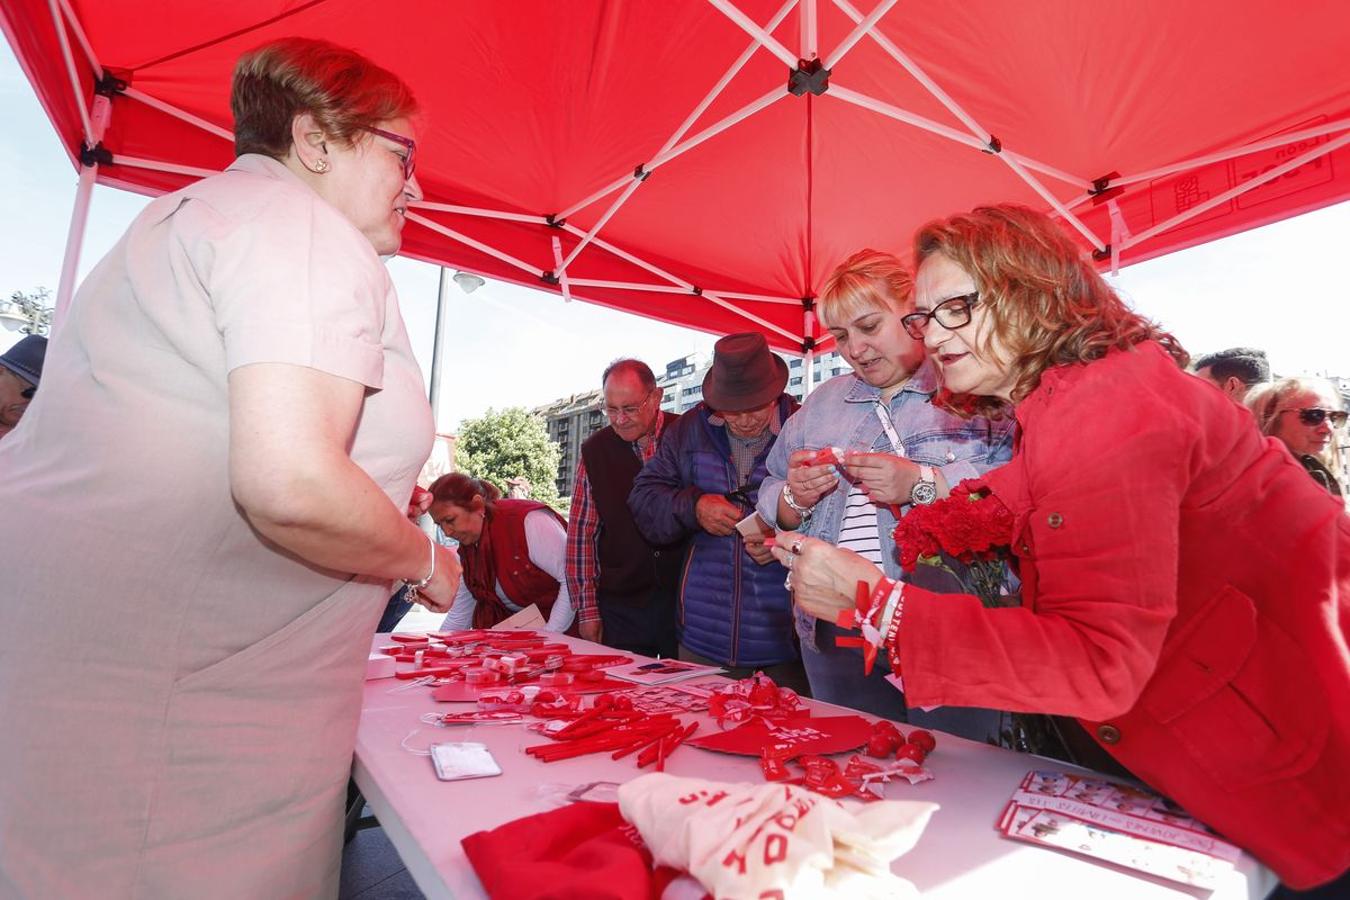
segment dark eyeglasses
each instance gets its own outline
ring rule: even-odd
[[[361,126],[363,130],[401,145],[406,148],[406,155],[401,157],[402,161],[405,180],[411,180],[415,169],[416,161],[416,144],[414,140],[398,134],[370,126]]]
[[[935,320],[947,330],[955,330],[970,323],[972,316],[972,307],[978,303],[980,298],[977,292],[950,298],[938,304],[929,312],[915,312],[902,317],[901,322],[907,333],[916,341],[923,341],[929,320]]]
[[[1299,409],[1286,409],[1281,412],[1296,411],[1302,423],[1309,426],[1316,426],[1321,424],[1329,418],[1333,427],[1338,428],[1345,424],[1350,413],[1339,410],[1329,410],[1321,408],[1303,408]]]

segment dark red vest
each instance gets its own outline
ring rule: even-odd
[[[475,545],[460,547],[464,580],[477,601],[473,619],[473,628],[486,630],[511,614],[497,595],[495,585],[499,581],[508,599],[523,608],[535,603],[547,621],[559,591],[559,582],[530,561],[524,522],[526,515],[536,510],[546,510],[566,528],[566,522],[546,504],[530,500],[503,499],[496,501],[485,519],[483,535]]]

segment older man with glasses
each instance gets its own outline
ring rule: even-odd
[[[663,393],[648,365],[635,359],[621,359],[611,364],[602,375],[604,411],[610,423],[582,444],[568,524],[566,574],[568,591],[577,610],[578,632],[583,638],[623,650],[651,656],[672,657],[676,654],[674,596],[683,541],[665,545],[647,541],[638,531],[626,502],[638,472],[657,450],[669,426],[680,417],[660,410]]]
[[[0,356],[0,438],[6,437],[18,424],[35,394],[40,380],[47,346],[47,338],[29,334]]]

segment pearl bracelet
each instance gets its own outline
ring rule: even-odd
[[[796,501],[792,493],[789,485],[785,482],[783,488],[782,495],[784,500],[790,509],[794,511],[801,519],[804,522],[811,517],[813,510],[809,507],[803,507]]]

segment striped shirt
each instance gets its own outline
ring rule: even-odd
[[[882,546],[876,507],[857,484],[851,486],[847,498],[837,543],[839,547],[850,549],[877,565],[881,566],[883,561]]]

